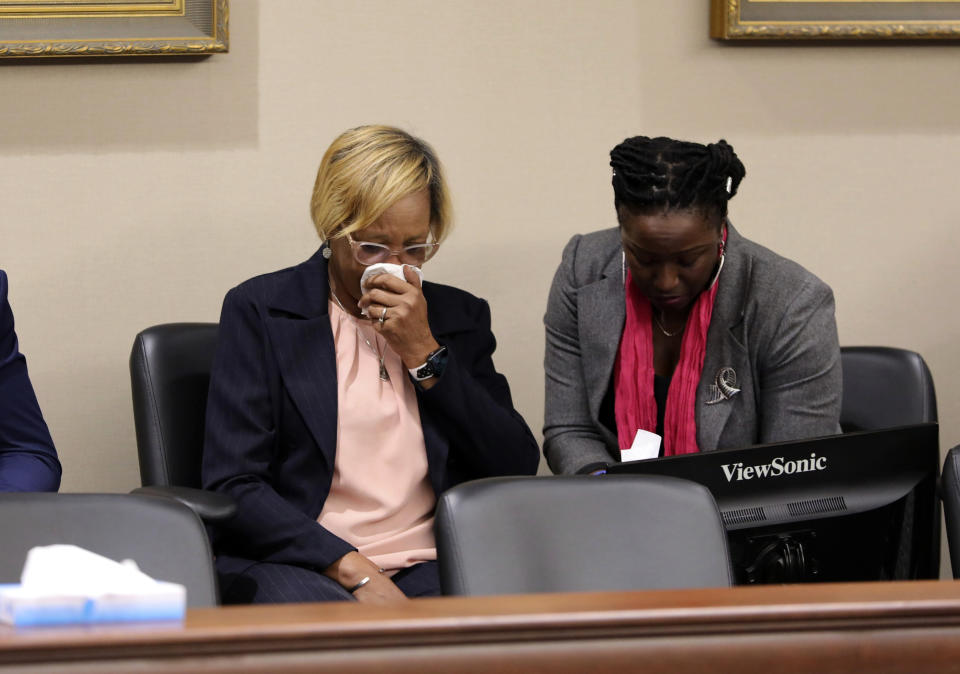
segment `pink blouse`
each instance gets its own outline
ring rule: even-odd
[[[400,358],[373,329],[369,322],[349,315],[331,300],[328,305],[336,352],[338,388],[338,421],[335,465],[331,488],[317,521],[325,528],[356,547],[360,552],[389,573],[423,561],[436,559],[433,520],[436,498],[428,478],[426,451],[414,386]],[[381,381],[379,349],[389,376],[389,381]]]

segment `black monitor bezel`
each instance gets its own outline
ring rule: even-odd
[[[916,560],[908,576],[920,578],[938,578],[939,572],[940,509],[935,489],[939,479],[939,454],[938,423],[927,423],[877,430],[861,431],[801,440],[781,442],[648,460],[610,464],[607,474],[656,474],[692,480],[706,486],[714,495],[731,538],[738,532],[785,530],[805,526],[815,527],[817,521],[851,516],[885,507],[907,497],[911,497],[911,541],[906,542]],[[741,464],[745,467],[783,457],[784,462],[809,460],[811,454],[827,459],[829,469],[811,470],[774,477],[726,480],[720,467]]]

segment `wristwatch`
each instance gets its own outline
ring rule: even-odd
[[[445,367],[447,359],[447,350],[446,346],[441,346],[429,354],[424,363],[416,367],[408,369],[410,376],[417,382],[423,381],[430,378],[441,376]]]

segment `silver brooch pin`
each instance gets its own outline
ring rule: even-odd
[[[715,377],[715,383],[709,387],[712,395],[711,399],[705,403],[709,405],[716,404],[723,401],[728,400],[741,391],[736,385],[737,381],[735,370],[730,367],[724,367],[719,369]]]

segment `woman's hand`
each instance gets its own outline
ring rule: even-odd
[[[427,304],[423,294],[419,278],[415,272],[405,265],[403,269],[406,282],[388,274],[380,274],[367,281],[368,292],[360,298],[360,307],[366,309],[376,331],[382,335],[391,347],[401,358],[405,367],[409,369],[423,364],[429,354],[440,346],[433,336],[427,320]]]
[[[354,587],[366,577],[371,579],[352,594],[358,602],[384,605],[400,603],[408,600],[402,591],[386,576],[382,574],[379,568],[371,561],[356,551],[351,551],[330,565],[323,573],[347,589]]]
[[[378,572],[370,576],[371,580],[352,594],[358,602],[383,605],[389,605],[401,603],[409,600],[399,588],[389,577]]]

